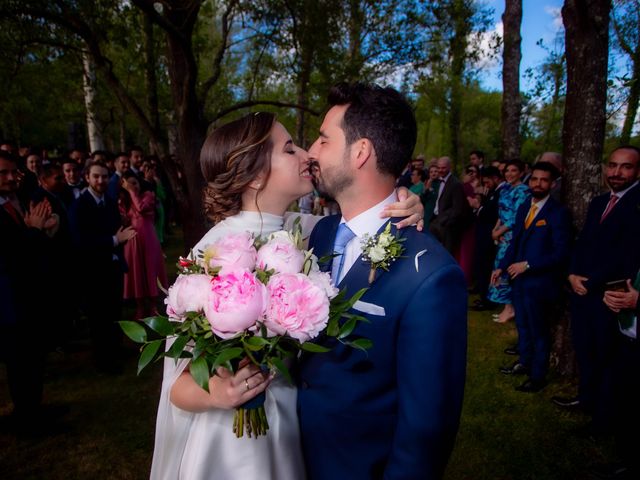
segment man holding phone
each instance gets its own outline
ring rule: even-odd
[[[562,407],[581,407],[593,416],[589,434],[602,434],[611,432],[612,404],[612,361],[615,350],[617,324],[612,311],[602,302],[605,290],[616,289],[616,282],[607,287],[607,283],[634,278],[640,267],[640,250],[637,246],[640,235],[640,187],[638,183],[640,172],[640,150],[632,146],[622,146],[612,152],[605,167],[609,192],[594,198],[590,204],[584,226],[577,239],[568,277],[573,292],[571,300],[571,318],[572,338],[580,373],[578,398],[567,398],[554,397],[553,402]]]
[[[616,353],[613,364],[614,368],[614,431],[617,452],[622,463],[604,466],[603,471],[609,474],[616,474],[622,478],[637,478],[640,473],[640,462],[637,454],[640,449],[640,412],[637,407],[640,403],[640,345],[638,341],[638,319],[640,315],[640,302],[639,298],[640,282],[640,270],[634,280],[628,279],[624,281],[624,288],[606,291],[603,297],[603,302],[611,311],[615,312],[619,331],[616,340]]]

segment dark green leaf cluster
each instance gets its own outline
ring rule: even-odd
[[[189,371],[198,385],[208,392],[210,376],[215,375],[218,367],[223,367],[235,372],[240,361],[245,358],[254,364],[266,369],[279,371],[289,382],[293,383],[286,361],[295,359],[300,351],[315,353],[327,352],[331,348],[310,341],[302,342],[287,335],[271,336],[263,324],[259,324],[257,331],[245,331],[229,339],[223,339],[214,334],[208,321],[202,313],[188,312],[183,321],[172,320],[164,316],[148,317],[141,322],[127,321],[119,322],[124,333],[134,342],[142,344],[138,364],[138,374],[151,363],[165,357],[177,360],[185,358],[190,360]],[[335,338],[341,343],[360,350],[366,350],[373,344],[367,339],[354,336],[353,332],[358,322],[367,321],[364,317],[347,313],[367,290],[363,289],[347,300],[344,290],[331,301],[330,316],[326,330],[326,336]],[[268,276],[273,272],[257,271],[257,275]]]

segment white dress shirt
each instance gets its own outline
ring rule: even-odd
[[[439,213],[439,201],[443,192],[446,183],[453,173],[449,172],[445,177],[441,178],[441,181],[439,186],[438,195],[435,203],[434,210],[434,215],[438,215]]]
[[[340,278],[335,280],[337,285],[346,275],[350,269],[362,253],[362,241],[365,234],[371,236],[376,235],[378,231],[389,219],[379,217],[385,206],[397,202],[397,195],[395,189],[390,195],[381,202],[353,218],[347,222],[342,218],[340,223],[347,223],[348,226],[356,236],[346,245],[344,254],[345,258]]]

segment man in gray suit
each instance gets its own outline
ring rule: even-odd
[[[437,161],[441,182],[434,212],[434,216],[430,225],[430,230],[453,256],[457,251],[463,234],[471,218],[471,210],[464,191],[463,184],[451,173],[451,161],[449,157],[441,157]]]

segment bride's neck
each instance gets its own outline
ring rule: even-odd
[[[269,195],[260,195],[254,190],[250,190],[249,192],[245,192],[242,197],[242,210],[246,211],[266,213],[272,214],[278,216],[283,216],[291,203],[283,199],[279,199],[267,198]]]

